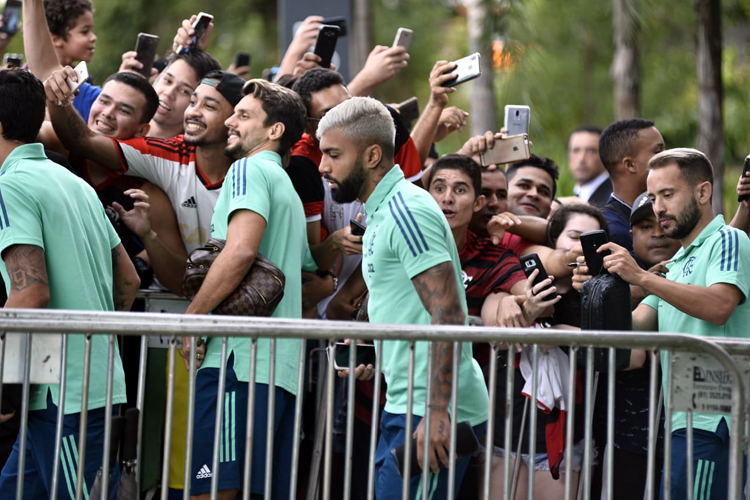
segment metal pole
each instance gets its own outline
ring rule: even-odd
[[[251,496],[252,467],[253,457],[254,435],[254,427],[255,417],[257,356],[257,338],[252,338],[251,343],[248,390],[248,403],[246,433],[245,454],[245,467],[243,481],[243,500],[250,500]],[[295,479],[297,471],[293,469]],[[295,496],[290,496],[290,499],[295,499]]]
[[[21,418],[21,424],[19,434],[19,451],[16,493],[16,499],[23,499],[26,456],[26,448],[28,428],[28,419],[30,399],[30,373],[32,346],[32,334],[25,334],[25,356],[23,382]]]
[[[662,366],[662,370],[666,372],[667,387],[665,399],[665,422],[664,451],[663,494],[665,499],[671,499],[671,473],[672,441],[672,383],[671,365],[672,361],[672,351],[668,350],[666,354],[666,362]]]
[[[374,500],[375,452],[377,448],[378,424],[379,426],[378,418],[380,401],[382,358],[383,341],[379,340],[376,344],[379,355],[376,358],[374,381],[372,415],[369,456],[368,471],[367,500]]]
[[[221,358],[217,391],[216,413],[213,452],[211,490],[210,496],[212,500],[216,500],[218,495],[219,468],[220,466],[220,450],[224,449],[221,447],[223,423],[227,365],[228,337],[222,337]]]
[[[404,461],[402,483],[402,500],[409,500],[410,496],[410,476],[412,455],[412,451],[413,415],[415,362],[415,343],[410,341],[409,347],[408,376],[407,411],[405,426],[405,438]],[[423,467],[429,467],[429,457],[423,457]],[[429,439],[429,430],[425,430],[425,439]]]
[[[491,351],[489,369],[489,401],[487,427],[487,432],[485,444],[485,456],[484,471],[482,489],[482,500],[491,500],[491,495],[490,490],[492,470],[492,461],[494,454],[494,426],[496,413],[495,408],[497,397],[497,367],[498,345],[496,342],[491,344]]]
[[[659,409],[657,406],[657,390],[661,391],[661,386],[658,386],[658,361],[656,351],[652,350],[649,352],[650,360],[649,402],[649,409],[650,423],[648,431],[647,472],[645,494],[645,500],[653,500],[655,492],[653,487],[656,471],[656,452],[658,436],[658,427],[660,422],[659,415]]]
[[[136,460],[135,473],[137,490],[140,491],[141,483],[142,449],[143,427],[146,385],[147,366],[148,356],[148,336],[144,335],[141,337],[138,382],[137,400],[136,405],[138,412],[137,436],[136,451]]]
[[[115,335],[109,335],[108,356],[105,407],[105,421],[104,438],[102,458],[102,481],[101,500],[107,500],[109,494],[110,472],[111,436],[112,430],[112,410],[114,366],[114,357]]]
[[[83,381],[80,422],[79,447],[76,492],[76,500],[78,500],[82,497],[85,478],[84,479],[87,439],[88,413],[89,386],[90,382],[91,348],[92,350],[92,334],[88,333],[85,337],[85,349],[84,360]]]
[[[327,371],[326,402],[326,429],[324,451],[324,464],[323,495],[324,500],[330,499],[331,491],[332,457],[333,417],[334,409],[335,378],[333,362],[336,355],[336,342],[332,338],[329,342],[329,346],[331,354],[331,358],[328,364]]]
[[[431,427],[431,420],[432,384],[432,379],[434,371],[434,363],[435,347],[434,342],[428,342],[428,360],[426,385],[424,427],[428,432]],[[428,500],[429,484],[429,480],[431,471],[429,467],[423,467],[422,472],[422,500]],[[423,464],[430,457],[430,439],[425,439],[423,445]]]
[[[514,494],[509,487],[511,480],[510,464],[512,459],[513,412],[514,410],[514,395],[515,357],[515,345],[511,342],[508,347],[506,363],[506,392],[504,440],[504,451],[505,455],[504,462],[504,500],[509,500],[514,498]],[[519,435],[519,442],[522,438],[522,431]],[[492,376],[497,376],[493,373]]]
[[[168,500],[169,494],[169,475],[171,456],[171,450],[174,415],[174,397],[176,361],[176,336],[172,336],[170,340],[168,356],[169,364],[166,409],[162,464],[161,493],[160,500]],[[190,474],[186,469],[186,474]]]
[[[537,404],[538,394],[538,375],[539,345],[535,343],[532,347],[532,392],[530,404],[530,426],[529,449],[529,458],[528,499],[533,499],[535,490],[535,463],[537,432],[538,410]]]
[[[195,416],[196,378],[197,374],[197,338],[193,336],[190,339],[189,362],[188,401],[188,407],[186,436],[185,465],[183,479],[183,500],[189,500],[192,477],[192,462]]]
[[[613,347],[608,350],[609,356],[608,360],[607,409],[607,436],[606,455],[607,492],[613,495],[614,451],[614,422],[615,400],[615,360],[616,352]]]
[[[269,365],[268,388],[267,416],[266,439],[266,459],[265,476],[264,497],[268,499],[272,498],[273,464],[273,454],[275,427],[274,423],[275,419],[275,385],[276,363],[276,338],[269,338]]]
[[[566,458],[565,477],[565,500],[570,500],[572,493],[572,487],[573,483],[572,476],[572,462],[574,442],[575,437],[574,432],[576,397],[576,360],[577,348],[574,346],[569,349],[569,376],[568,383],[569,391],[567,399],[566,432],[566,445],[565,454]]]
[[[452,370],[451,387],[451,399],[452,403],[451,416],[451,428],[449,456],[449,466],[448,489],[447,498],[451,499],[455,497],[456,450],[457,432],[458,398],[459,400],[459,375],[460,371],[459,367],[462,351],[462,343],[455,341],[453,345]]]
[[[295,400],[294,439],[292,454],[291,472],[290,499],[296,499],[297,494],[298,472],[299,464],[300,444],[302,428],[302,415],[304,396],[304,385],[306,346],[306,342],[300,338],[300,343],[299,364],[300,368],[298,374],[297,392]]]
[[[50,500],[57,500],[59,482],[61,458],[60,457],[62,444],[63,432],[66,384],[67,366],[67,352],[68,334],[62,334],[61,353],[61,368],[59,390],[54,452],[53,457],[53,467],[50,496]],[[2,335],[3,343],[2,348],[4,357],[4,350],[5,346],[4,341],[5,336]]]
[[[344,483],[343,500],[350,500],[352,483],[352,459],[354,424],[354,416],[355,394],[356,384],[355,371],[357,367],[356,360],[357,341],[351,341],[349,351],[349,371],[347,379],[347,404],[346,427],[345,450],[344,477]]]

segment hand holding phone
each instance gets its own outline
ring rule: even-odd
[[[5,33],[10,36],[12,36],[17,32],[19,25],[22,9],[22,4],[21,0],[7,0],[2,15],[2,27],[0,27],[0,32]]]
[[[137,37],[136,49],[136,55],[135,59],[142,64],[142,69],[133,69],[147,79],[151,77],[151,71],[156,55],[159,41],[159,37],[155,35],[146,33],[139,33]]]
[[[191,39],[191,44],[188,46],[181,46],[178,52],[182,54],[190,52],[194,48],[195,48],[198,42],[208,29],[213,20],[213,16],[204,12],[200,12],[192,26],[192,29],[194,33]]]
[[[323,68],[329,68],[332,60],[340,30],[339,26],[331,25],[320,25],[313,53],[321,58],[320,66]]]
[[[530,111],[530,107],[523,105],[506,105],[504,109],[504,127],[507,131],[507,135],[510,136],[529,133]]]
[[[580,235],[580,241],[583,251],[585,260],[591,276],[596,276],[600,274],[608,274],[604,266],[604,257],[611,254],[610,250],[599,253],[597,249],[608,242],[608,238],[603,230],[596,230],[584,233]]]
[[[404,47],[405,50],[408,51],[413,35],[413,30],[403,27],[398,29],[396,36],[394,40],[393,47],[400,46]]]
[[[77,81],[73,81],[70,77],[67,80],[68,85],[72,93],[77,92],[82,85],[88,80],[89,74],[87,69],[87,65],[85,61],[81,61],[74,69],[77,75]]]
[[[456,75],[456,77],[442,84],[443,87],[454,87],[462,83],[472,80],[481,76],[481,56],[479,52],[453,62],[456,64],[456,68],[448,72]]]
[[[343,342],[336,342],[336,353],[335,358],[331,359],[331,347],[327,347],[327,355],[329,362],[333,362],[335,371],[349,370],[349,354],[350,350],[349,345]],[[361,365],[375,365],[376,359],[375,347],[374,344],[361,344],[357,343],[356,364],[355,368]]]
[[[748,172],[750,172],[750,155],[748,155],[745,159],[742,173],[740,179],[745,178]],[[744,195],[738,195],[738,202],[742,202],[750,198],[750,195],[746,194],[742,194]],[[739,190],[739,185],[738,188]]]
[[[350,219],[350,226],[351,234],[355,236],[363,236],[366,230],[366,226],[359,222],[354,219]]]
[[[521,266],[528,280],[536,269],[538,272],[532,284],[533,287],[548,279],[549,277],[537,253],[533,253],[528,255],[522,256],[520,258]],[[545,297],[545,300],[553,300],[559,296],[556,292],[552,295]],[[551,283],[549,286],[544,288],[544,290],[552,286]]]
[[[492,148],[487,149],[482,153],[480,153],[480,164],[484,167],[491,165],[500,165],[528,159],[531,155],[531,151],[527,134],[511,136],[502,136],[499,138],[495,138]]]
[[[398,104],[398,111],[403,121],[407,123],[410,123],[418,119],[420,114],[419,105],[417,97],[412,97]]]
[[[251,58],[250,53],[242,51],[237,51],[235,55],[234,62],[234,67],[235,69],[243,67],[250,67]]]

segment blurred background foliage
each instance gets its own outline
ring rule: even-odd
[[[571,0],[481,0],[491,7],[495,72],[481,76],[493,79],[499,118],[505,104],[526,104],[532,108],[530,133],[535,153],[553,158],[561,166],[561,194],[572,194],[573,179],[567,173],[566,145],[569,132],[580,124],[594,124],[604,127],[614,120],[613,89],[610,71],[614,49],[611,1]],[[216,27],[209,50],[227,67],[238,49],[252,53],[252,76],[260,76],[263,69],[279,63],[276,2],[257,0],[227,0],[210,5],[198,0],[94,0],[96,29],[99,40],[90,72],[98,82],[118,69],[122,52],[133,49],[138,31],[160,35],[159,55],[166,55],[181,20],[204,9],[214,15]],[[641,116],[655,121],[669,147],[695,147],[698,124],[698,92],[695,61],[696,22],[692,2],[677,0],[636,0],[635,5],[641,21],[640,43],[641,63]],[[400,102],[416,94],[422,108],[429,98],[428,76],[436,59],[454,60],[469,54],[466,8],[457,0],[372,0],[373,44],[390,45],[399,26],[414,30],[410,65],[394,79],[376,90],[376,97],[386,102]],[[750,0],[724,0],[722,4],[726,187],[724,195],[725,213],[732,214],[736,207],[735,185],[745,156],[750,152],[750,123],[745,108],[750,99]],[[471,134],[467,127],[437,146],[440,154],[456,151]],[[471,84],[465,84],[451,98],[451,104],[469,111]],[[22,41],[19,35],[8,48],[8,52],[23,52]]]

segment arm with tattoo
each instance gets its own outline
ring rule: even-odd
[[[428,435],[431,450],[429,460],[431,469],[435,472],[439,471],[439,462],[447,467],[450,437],[450,420],[448,414],[448,407],[451,397],[453,350],[453,342],[435,342],[434,349],[435,359],[431,391],[431,420]],[[412,281],[423,305],[431,315],[433,324],[464,324],[465,316],[459,294],[454,268],[451,262],[445,262],[416,275]],[[423,444],[425,436],[424,419],[419,425],[415,434],[417,438],[417,452],[418,462],[422,465]]]
[[[122,244],[118,244],[118,246],[112,249],[113,287],[113,295],[114,309],[117,311],[128,311],[130,310],[140,285],[140,279],[131,260],[127,254]]]
[[[41,247],[34,245],[11,245],[3,251],[2,257],[8,272],[10,284],[9,296],[5,308],[47,308],[49,301],[49,285],[44,251]]]

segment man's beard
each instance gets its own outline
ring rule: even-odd
[[[664,233],[668,238],[681,239],[689,235],[699,222],[701,217],[701,211],[696,199],[693,197],[690,204],[675,218],[675,227],[670,231],[665,230]]]
[[[366,180],[366,173],[362,159],[358,157],[350,174],[339,183],[334,184],[338,187],[331,189],[331,196],[334,201],[341,204],[355,201],[358,197],[362,187]]]
[[[232,146],[227,146],[224,150],[225,156],[235,159],[240,159],[246,156],[246,151],[244,151],[242,142],[238,139],[236,144]]]

